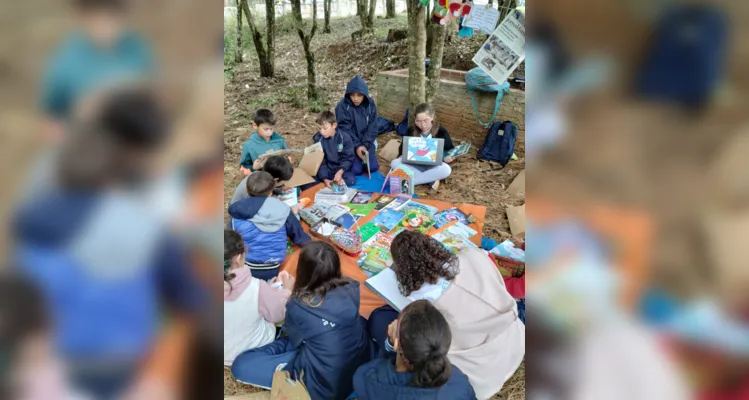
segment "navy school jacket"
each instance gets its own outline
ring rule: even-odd
[[[378,113],[376,105],[373,99],[368,95],[368,87],[366,83],[361,77],[357,75],[347,84],[345,95],[337,104],[335,110],[335,114],[339,129],[349,133],[355,148],[363,145],[371,150],[378,133]],[[365,97],[363,101],[359,106],[354,106],[349,97],[350,93],[362,93]]]
[[[323,162],[333,174],[339,170],[350,171],[355,157],[355,148],[350,135],[339,128],[337,128],[334,136],[330,138],[325,138],[318,132],[313,137],[313,143],[321,142],[325,156]]]
[[[395,354],[382,351],[380,357],[360,367],[354,375],[354,388],[359,400],[397,399],[402,400],[476,400],[476,395],[465,374],[453,365],[450,379],[443,386],[435,388],[421,388],[411,386],[412,372],[396,372],[395,367]]]

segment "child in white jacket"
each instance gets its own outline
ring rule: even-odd
[[[294,284],[294,278],[284,271],[269,282],[253,278],[248,267],[244,263],[246,250],[241,236],[236,231],[224,230],[224,364],[229,367],[233,362],[235,357],[245,351],[266,345],[274,340],[276,335],[275,324],[284,320],[286,303]]]

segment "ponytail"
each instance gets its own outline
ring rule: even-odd
[[[240,234],[232,230],[224,230],[224,281],[231,285],[230,281],[237,275],[230,272],[232,265],[232,261],[236,256],[244,253],[245,249],[243,240]]]
[[[413,377],[411,382],[413,386],[430,388],[435,387],[439,387],[447,383],[451,375],[451,365],[445,353],[435,350],[429,354],[423,363],[417,364],[413,363]]]
[[[417,387],[430,388],[443,386],[450,379],[452,372],[452,366],[447,357],[451,342],[451,331],[444,316],[428,300],[418,300],[408,305],[403,311],[400,317],[399,330],[399,343],[402,354],[413,375],[411,385]]]

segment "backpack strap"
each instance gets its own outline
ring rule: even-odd
[[[478,124],[488,129],[493,122],[500,107],[501,103],[502,96],[502,92],[498,92],[495,101],[495,105],[494,110],[490,118],[486,123],[482,122],[479,116],[479,112],[476,104],[475,97],[476,91],[472,91],[472,104],[476,117]]]

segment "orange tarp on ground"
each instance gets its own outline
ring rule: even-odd
[[[346,255],[338,248],[341,261],[343,274],[362,283],[360,287],[361,298],[360,309],[360,314],[367,318],[373,310],[387,303],[364,286],[363,282],[367,279],[367,275],[360,269],[356,262],[357,258]],[[477,245],[480,245],[487,207],[467,204],[455,204],[433,200],[421,199],[415,199],[420,203],[437,207],[439,211],[453,207],[456,207],[467,215],[472,214],[475,218],[475,222],[469,225],[473,229],[478,232],[470,240]],[[289,256],[281,266],[281,270],[286,270],[295,276],[298,260],[300,248],[295,245],[295,252]],[[308,198],[313,201],[316,193],[324,186],[321,184],[302,192],[300,198]],[[377,211],[373,211],[369,215],[362,217],[357,221],[360,226],[365,224],[377,214]],[[302,225],[306,233],[309,233],[309,225],[302,221]],[[436,231],[433,227],[428,233],[428,235]]]

